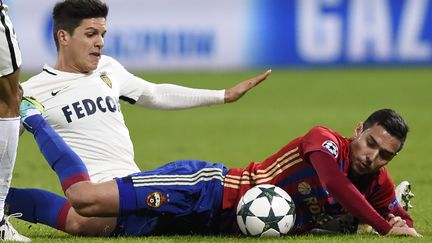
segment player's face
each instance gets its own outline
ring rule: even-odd
[[[106,32],[106,23],[105,18],[99,17],[101,18],[95,18],[83,19],[80,24],[69,37],[63,52],[65,56],[64,58],[68,63],[67,65],[70,70],[66,71],[85,73],[95,70],[101,57],[103,46],[104,48],[104,36]]]
[[[366,130],[362,131],[362,125],[356,128],[356,132],[350,145],[350,157],[351,165],[350,172],[355,175],[363,175],[377,172],[382,167],[386,165],[397,153],[401,145],[400,140],[390,134],[380,125],[374,125]]]

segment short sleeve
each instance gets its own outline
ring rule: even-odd
[[[339,157],[340,147],[340,143],[335,132],[325,127],[321,126],[315,126],[303,137],[303,141],[301,145],[303,153],[306,155],[311,152],[317,151],[321,151],[331,155],[335,158]]]

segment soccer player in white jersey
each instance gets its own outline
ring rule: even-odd
[[[11,20],[7,14],[8,7],[0,0],[0,92],[0,240],[10,240],[26,242],[31,240],[19,234],[13,227],[9,221],[9,217],[18,215],[11,215],[5,218],[4,211],[5,199],[9,190],[17,151],[20,121],[19,112],[19,104],[21,100],[21,92],[19,88],[19,78],[21,62],[21,54]]]
[[[106,18],[108,11],[106,4],[96,0],[67,0],[58,3],[54,8],[53,13],[54,26],[53,32],[58,54],[57,61],[54,67],[45,65],[42,72],[22,84],[25,96],[32,96],[41,102],[46,108],[45,118],[85,162],[92,180],[96,182],[106,181],[140,171],[134,160],[133,146],[120,107],[120,100],[143,107],[155,109],[180,109],[233,102],[237,100],[249,90],[265,79],[271,72],[270,70],[254,78],[242,82],[227,90],[214,90],[194,89],[168,84],[156,84],[148,82],[130,73],[117,60],[102,54],[104,46],[104,38],[106,31]]]

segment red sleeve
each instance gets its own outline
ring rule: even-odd
[[[370,225],[381,235],[386,235],[391,230],[392,226],[372,207],[358,190],[339,170],[335,158],[330,155],[329,154],[317,151],[318,152],[311,152],[309,158],[312,165],[315,169],[321,182],[326,188],[329,193],[350,213],[361,221]]]
[[[325,127],[320,126],[316,126],[311,129],[303,138],[302,145],[301,143],[303,153],[306,154],[315,151],[321,151],[329,154],[338,158],[340,145],[335,132]]]
[[[413,221],[409,214],[402,208],[396,198],[395,188],[394,183],[386,169],[382,168],[379,175],[377,181],[373,185],[371,189],[372,191],[368,197],[367,195],[368,200],[377,211],[381,215],[386,218],[388,214],[392,214],[396,216],[400,216],[402,219],[406,220],[408,226],[413,227]]]
[[[408,212],[404,210],[396,199],[396,195],[395,190],[394,183],[386,169],[382,168],[379,175],[376,183],[373,183],[372,190],[371,194],[368,196],[368,200],[378,212],[380,214],[385,218],[386,218],[388,214],[392,214],[400,217],[406,221],[409,227],[413,227],[414,225],[413,221]]]

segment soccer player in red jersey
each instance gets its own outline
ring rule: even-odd
[[[71,234],[96,236],[170,234],[215,234],[234,233],[239,231],[234,219],[238,201],[247,190],[258,184],[274,184],[284,189],[292,198],[296,207],[296,220],[290,234],[309,232],[315,228],[326,228],[327,224],[347,215],[353,215],[359,222],[371,225],[380,235],[402,235],[420,237],[413,225],[413,220],[397,201],[393,182],[385,167],[403,147],[408,131],[408,126],[400,115],[390,109],[378,110],[356,127],[354,136],[347,138],[328,128],[319,126],[313,128],[305,135],[295,139],[261,163],[254,162],[245,168],[227,169],[223,164],[200,161],[176,161],[151,171],[144,171],[103,183],[91,183],[84,164],[36,110],[34,101],[25,99],[21,107],[21,118],[26,129],[33,133],[42,153],[58,176],[67,199],[45,191],[34,189],[12,189],[7,201],[10,205],[9,211],[22,211],[24,220],[43,223]],[[353,232],[350,228],[338,227],[341,232]]]
[[[296,226],[292,232],[304,232],[316,227],[320,227],[348,212],[363,222],[370,224],[379,233],[385,235],[393,228],[386,219],[397,216],[410,227],[414,227],[412,220],[396,200],[394,184],[385,166],[402,148],[408,131],[408,127],[401,117],[391,110],[384,109],[374,113],[363,123],[358,125],[352,138],[347,138],[328,128],[320,126],[312,128],[307,134],[292,141],[261,163],[252,163],[246,168],[230,169],[225,178],[224,186],[223,209],[234,209],[241,195],[256,184],[273,184],[282,188],[290,194],[296,204]],[[346,228],[342,231],[351,231],[353,228]]]

